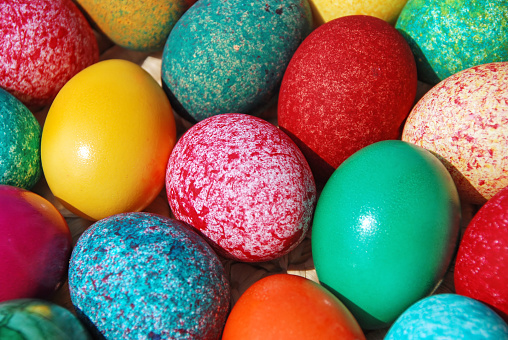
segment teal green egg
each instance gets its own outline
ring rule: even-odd
[[[229,113],[256,114],[269,104],[276,94],[286,68],[292,56],[302,41],[312,31],[312,14],[308,0],[199,0],[178,20],[167,39],[162,58],[162,78],[163,86],[176,112],[188,121],[196,122],[218,114]]]
[[[47,301],[32,299],[18,299],[16,300],[11,300],[0,303],[0,339],[19,340],[34,339],[69,340],[87,340],[91,338],[88,332],[76,317],[68,310],[63,307]]]
[[[400,140],[389,140],[372,144],[356,152],[337,168],[326,184],[318,200],[312,227],[312,248],[314,264],[319,281],[339,298],[353,314],[363,329],[374,329],[385,328],[411,305],[432,292],[446,273],[457,244],[460,218],[460,205],[457,191],[450,175],[440,161],[427,150]]]
[[[0,89],[0,184],[14,186],[26,189],[31,189],[41,177],[42,173],[40,154],[41,127],[36,119],[28,108],[12,95],[3,89]]]
[[[435,84],[460,71],[477,65],[495,62],[508,61],[508,0],[500,0],[470,1],[462,0],[409,0],[401,12],[395,26],[408,42],[413,52],[417,63],[419,79],[424,82],[431,84]]]

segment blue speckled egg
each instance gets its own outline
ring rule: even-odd
[[[224,326],[229,307],[230,296],[229,285],[221,262],[210,246],[187,225],[180,221],[149,213],[124,213],[105,218],[95,223],[79,238],[71,257],[69,271],[69,286],[71,299],[79,317],[89,326],[96,335],[110,339],[218,339]]]
[[[162,81],[172,105],[179,115],[192,122],[200,121],[211,116],[224,113],[237,113],[256,114],[276,93],[284,72],[293,54],[299,45],[312,29],[312,14],[307,0],[199,0],[178,21],[171,32],[164,48],[162,60]]]
[[[0,184],[14,186],[26,189],[31,189],[41,177],[42,171],[40,155],[41,127],[36,119],[28,108],[20,101],[6,91],[0,88]]]
[[[400,14],[395,26],[402,34],[408,42],[415,56],[420,80],[431,84],[435,84],[451,75],[463,70],[477,65],[508,60],[508,0],[498,0],[473,1],[465,0],[447,1],[439,0],[409,0]]]
[[[440,294],[425,298],[415,303],[402,314],[390,328],[384,340],[423,339],[453,339],[476,340],[484,339],[501,340],[508,340],[508,326],[499,315],[482,303],[471,298],[455,294]]]

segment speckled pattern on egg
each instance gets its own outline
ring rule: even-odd
[[[42,171],[40,154],[41,128],[38,122],[29,109],[12,95],[4,90],[0,88],[0,184],[10,185],[26,189],[30,189],[35,185],[42,175]]]
[[[303,240],[311,222],[316,196],[316,187],[309,167],[301,152],[288,136],[271,124],[259,118],[244,114],[225,114],[211,117],[193,126],[177,143],[169,159],[166,176],[166,185],[169,202],[176,218],[183,220],[199,230],[215,244],[224,256],[247,262],[267,261],[281,256],[293,249]]]
[[[470,1],[462,0],[454,1],[432,0],[409,0],[400,14],[395,26],[403,35],[411,47],[416,59],[420,80],[431,84],[435,84],[460,71],[477,65],[508,60],[508,1],[503,0]]]
[[[69,272],[69,287],[72,301],[82,319],[92,323],[106,339],[218,339],[222,330],[229,307],[229,284],[220,260],[207,243],[184,223],[158,215],[146,213],[126,213],[112,216],[97,222],[84,232],[78,241],[71,257]]]
[[[268,102],[275,94],[286,67],[299,44],[310,33],[312,26],[312,14],[307,0],[200,0],[183,15],[171,32],[164,49],[162,64],[162,79],[170,98],[173,107],[188,120],[200,121],[213,115],[224,113],[252,113]]]

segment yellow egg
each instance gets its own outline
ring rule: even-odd
[[[175,121],[170,103],[161,87],[149,74],[138,65],[124,60],[107,60],[95,64],[78,73],[61,89],[50,108],[43,128],[41,144],[41,158],[43,170],[49,187],[57,199],[70,211],[89,220],[98,220],[117,213],[142,210],[152,202],[163,188],[166,165],[176,140]]]
[[[350,15],[368,15],[376,17],[388,22],[394,25],[407,0],[348,0],[344,1],[330,0],[309,0],[313,12],[315,23],[318,26],[337,18]]]

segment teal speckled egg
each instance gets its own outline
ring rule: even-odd
[[[463,0],[409,0],[403,9],[396,23],[396,27],[409,43],[415,56],[420,80],[433,85],[455,73],[474,66],[493,62],[508,61],[508,0],[500,0],[470,1]]]
[[[31,189],[41,177],[42,171],[40,155],[41,127],[36,119],[28,108],[12,95],[3,89],[0,89],[0,184],[9,185],[27,189]]]
[[[312,252],[317,275],[321,283],[335,294],[353,314],[363,329],[376,329],[386,327],[415,302],[432,292],[447,271],[457,243],[460,217],[460,208],[458,194],[451,177],[442,163],[427,150],[399,140],[391,140],[374,143],[360,150],[351,156],[337,168],[326,184],[318,201],[312,228]]]
[[[307,0],[199,0],[178,21],[171,32],[164,48],[162,60],[162,81],[172,105],[179,115],[192,122],[200,121],[211,116],[224,113],[238,113],[255,114],[274,97],[289,61],[299,45],[312,29],[312,14]]]

